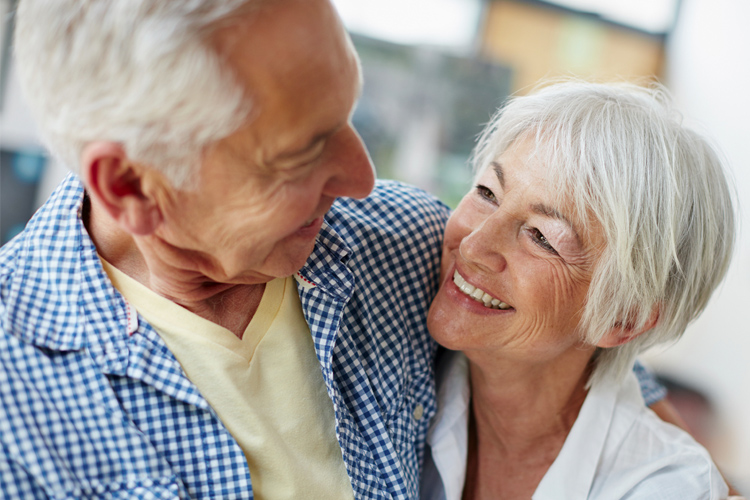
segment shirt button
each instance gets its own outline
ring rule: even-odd
[[[421,404],[417,404],[414,409],[413,414],[414,419],[419,420],[421,419],[424,413],[424,409],[422,405]]]

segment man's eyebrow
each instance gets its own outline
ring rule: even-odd
[[[496,161],[492,161],[491,164],[499,182],[502,188],[505,189],[504,177],[504,173],[503,168],[501,163]]]
[[[341,125],[329,130],[317,134],[303,146],[294,150],[282,152],[269,161],[269,163],[290,158],[301,155],[314,148],[321,141],[326,140],[340,129]],[[360,70],[357,83],[357,96],[355,102],[359,100],[362,96],[364,88],[364,78]],[[351,111],[354,112],[354,106]]]
[[[323,132],[317,134],[303,146],[294,150],[281,152],[269,162],[273,163],[275,161],[291,158],[301,155],[314,148],[320,141],[325,140],[333,134],[336,130],[331,130]]]

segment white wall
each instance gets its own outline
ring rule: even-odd
[[[44,150],[38,138],[37,128],[24,101],[15,71],[15,65],[11,62],[6,83],[2,106],[0,110],[0,147],[9,149],[20,150],[28,149],[36,151]],[[67,169],[53,159],[50,159],[45,168],[44,176],[40,182],[39,190],[35,204],[38,208],[43,203],[59,182],[67,174]]]
[[[9,71],[6,82],[6,86],[0,111],[0,140],[4,146],[15,149],[24,148],[41,148],[37,136],[37,129],[23,100],[16,76],[15,65],[11,62],[8,67]]]
[[[705,312],[689,330],[680,342],[666,351],[646,357],[651,365],[707,390],[716,404],[723,436],[716,458],[720,466],[745,496],[750,495],[750,328],[745,317],[750,308],[750,195],[750,27],[750,2],[743,0],[684,0],[677,29],[668,47],[666,83],[674,93],[680,107],[689,121],[709,134],[724,152],[736,180],[743,224],[733,263],[728,278]]]

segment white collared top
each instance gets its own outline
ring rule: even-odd
[[[728,488],[706,450],[684,431],[659,419],[644,403],[636,376],[631,372],[622,384],[603,382],[594,385],[590,390],[578,416],[558,456],[536,489],[532,500],[587,499],[597,500],[655,498],[662,500],[719,499],[727,497]],[[438,411],[428,433],[428,451],[425,462],[421,496],[422,500],[460,500],[466,473],[465,469],[468,437],[467,429],[470,397],[468,360],[461,353],[446,353],[438,370]]]

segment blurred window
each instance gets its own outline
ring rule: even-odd
[[[370,37],[407,45],[426,45],[461,51],[471,51],[474,47],[482,16],[483,0],[334,0],[333,2],[349,30]]]
[[[665,34],[671,30],[676,19],[678,0],[546,0],[545,3],[553,4],[582,12],[594,14],[605,20],[654,34]]]

